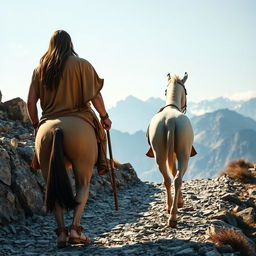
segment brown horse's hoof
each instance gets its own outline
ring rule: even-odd
[[[68,228],[66,227],[59,227],[54,230],[58,237],[57,241],[57,247],[59,248],[63,248],[68,246],[68,240],[67,242],[68,232]],[[60,237],[61,236],[62,236],[62,240],[58,240]]]
[[[68,246],[68,241],[58,241],[57,244],[57,248],[62,249],[60,248],[64,248]]]
[[[168,222],[168,226],[172,228],[175,228],[177,225],[177,220],[170,220],[169,218]]]

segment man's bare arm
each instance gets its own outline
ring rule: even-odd
[[[93,100],[92,98],[92,103],[95,108],[99,114],[101,119],[101,123],[104,129],[109,130],[110,130],[112,122],[111,121],[108,116],[105,106],[103,98],[100,92],[99,93]]]
[[[34,86],[31,85],[29,91],[27,101],[27,108],[28,114],[32,123],[32,124],[35,130],[37,127],[39,122],[38,115],[37,105],[38,98],[35,91]]]

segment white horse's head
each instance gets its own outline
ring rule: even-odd
[[[185,83],[188,77],[188,75],[186,71],[182,79],[177,75],[173,75],[172,78],[169,72],[167,75],[168,84],[165,91],[166,99],[166,104],[176,104],[178,108],[179,108],[182,113],[186,112],[187,101],[186,99],[187,91],[186,93]]]

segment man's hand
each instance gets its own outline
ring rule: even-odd
[[[108,118],[104,120],[101,120],[101,124],[105,130],[110,130],[111,129],[112,121]]]

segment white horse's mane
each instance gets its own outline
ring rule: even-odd
[[[177,82],[181,82],[181,78],[177,75],[175,73],[172,77],[171,75],[171,78],[169,82],[175,84]]]

